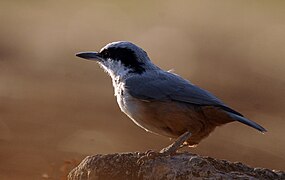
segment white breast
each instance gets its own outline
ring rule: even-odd
[[[117,99],[117,102],[122,112],[124,112],[135,124],[144,129],[147,131],[151,131],[150,130],[147,125],[148,124],[145,124],[139,116],[140,115],[139,108],[140,110],[139,106],[138,108],[139,104],[135,102],[139,101],[135,99],[130,95],[128,93],[124,88],[124,84],[117,84],[116,88],[114,85],[115,95]]]

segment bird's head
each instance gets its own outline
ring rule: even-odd
[[[108,44],[104,47],[98,52],[81,52],[76,54],[78,57],[90,60],[94,60],[98,62],[101,67],[106,70],[111,77],[124,76],[127,74],[142,74],[147,70],[152,69],[156,67],[151,62],[146,52],[141,48],[130,42],[124,41],[119,41],[117,42],[113,42]]]

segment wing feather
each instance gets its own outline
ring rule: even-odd
[[[211,93],[196,86],[188,81],[177,75],[169,72],[151,72],[139,76],[135,76],[127,79],[126,82],[126,89],[130,95],[139,99],[146,100],[174,101],[177,101],[196,105],[207,106],[214,106],[219,107],[224,110],[233,113],[237,115],[242,116],[242,115],[229,107]]]

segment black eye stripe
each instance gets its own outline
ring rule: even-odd
[[[112,47],[111,48],[105,49],[101,52],[100,53],[103,58],[110,58],[114,60],[121,61],[125,66],[130,68],[134,70],[132,71],[136,73],[141,73],[145,71],[145,70],[143,67],[143,63],[139,62],[138,58],[134,52],[134,51],[128,48],[124,48],[116,47],[118,48]]]
[[[100,55],[104,58],[110,58],[110,54],[108,50],[107,49],[103,50],[101,53],[100,51]]]

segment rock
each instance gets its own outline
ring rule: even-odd
[[[180,180],[189,179],[275,179],[285,179],[285,172],[281,171],[276,171],[263,168],[253,168],[239,162],[234,163],[224,160],[218,160],[210,157],[206,157],[184,152],[186,153],[181,153],[171,156],[160,156],[160,155],[147,159],[141,163],[136,162],[146,154],[142,153],[126,153],[88,156],[74,169],[69,173],[68,178],[70,180],[95,180],[99,179],[114,180],[153,179],[182,179]]]

